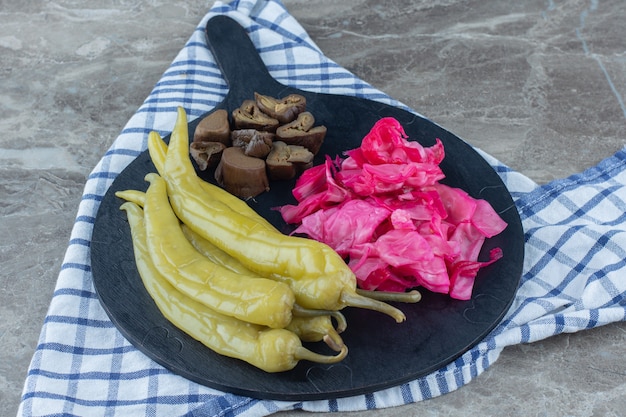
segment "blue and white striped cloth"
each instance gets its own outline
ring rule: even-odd
[[[90,268],[90,242],[94,221],[101,199],[114,179],[146,146],[147,135],[152,129],[167,134],[173,128],[177,106],[185,107],[191,118],[198,117],[222,101],[227,91],[226,85],[205,43],[204,28],[209,18],[217,14],[229,15],[249,30],[252,39],[273,76],[282,83],[311,91],[353,95],[402,106],[325,57],[304,30],[279,1],[258,1],[216,2],[154,89],[88,178],[57,284],[25,382],[19,416],[63,415],[91,416],[145,415],[170,416],[265,416],[281,410],[298,409],[313,411],[348,411],[397,406],[439,396],[457,389],[478,376],[495,361],[505,346],[536,341],[564,332],[574,332],[626,319],[626,185],[626,151],[621,151],[583,173],[542,186],[503,165],[488,155],[484,155],[503,179],[514,198],[523,222],[526,241],[526,257],[522,281],[512,307],[502,322],[483,341],[449,365],[419,380],[369,395],[327,401],[287,402],[260,400],[220,392],[189,381],[166,370],[142,354],[125,340],[108,318],[95,295]]]

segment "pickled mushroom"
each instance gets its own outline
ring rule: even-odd
[[[276,132],[277,138],[289,145],[298,145],[303,146],[315,155],[318,153],[326,134],[327,130],[325,126],[319,126],[313,127],[315,120],[314,116],[309,112],[303,112],[298,115],[297,119],[288,124],[279,127]]]
[[[221,158],[222,153],[226,147],[222,142],[206,141],[195,141],[190,144],[190,153],[193,159],[196,163],[201,171],[217,166]]]
[[[270,179],[275,180],[288,180],[294,178],[313,165],[313,159],[314,155],[309,150],[302,146],[296,145],[288,145],[281,141],[274,141],[272,150],[267,157],[266,162]]]
[[[193,142],[220,142],[227,146],[229,145],[230,137],[230,127],[227,110],[219,109],[210,114],[201,120],[197,126],[194,133]]]
[[[254,100],[245,100],[240,107],[236,109],[232,112],[233,122],[236,129],[254,129],[264,131],[275,132],[279,124],[278,120],[269,116],[261,111]]]
[[[232,145],[243,149],[245,155],[260,158],[264,158],[271,152],[273,141],[275,135],[270,132],[264,132],[253,129],[241,129],[239,130],[235,130],[231,132],[231,137]]]
[[[296,119],[298,115],[306,110],[306,98],[298,94],[291,94],[285,97],[278,99],[273,97],[260,94],[255,92],[255,100],[260,110],[271,117],[277,119],[281,124],[285,124],[291,122]]]
[[[219,185],[232,194],[244,199],[255,197],[265,191],[269,191],[269,182],[266,171],[266,165],[263,159],[247,156],[244,153],[243,149],[239,147],[229,147],[223,150],[221,159],[215,171],[215,178]]]

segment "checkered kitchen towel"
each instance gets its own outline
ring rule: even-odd
[[[356,410],[396,406],[435,397],[457,389],[479,375],[495,361],[505,346],[535,341],[564,332],[574,332],[625,319],[626,303],[626,185],[626,151],[621,151],[586,172],[541,187],[485,154],[513,195],[522,218],[526,241],[526,257],[521,285],[510,311],[488,337],[448,366],[416,381],[369,395],[328,401],[288,402],[258,400],[216,391],[189,381],[166,370],[135,349],[116,329],[101,306],[94,291],[90,269],[90,242],[94,221],[100,201],[115,177],[145,148],[148,131],[156,130],[166,134],[173,128],[177,106],[184,106],[192,119],[206,112],[222,101],[228,89],[205,44],[204,28],[208,19],[217,14],[227,14],[248,29],[272,75],[282,83],[311,91],[355,95],[396,105],[400,105],[326,58],[303,29],[278,1],[235,1],[229,4],[215,3],[160,81],[88,178],[58,282],[25,383],[19,413],[24,416],[57,415],[103,416],[125,415],[264,416],[280,410],[295,408],[313,411]]]

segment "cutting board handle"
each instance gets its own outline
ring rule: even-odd
[[[225,15],[218,15],[208,21],[206,27],[206,36],[208,45],[229,88],[229,92],[226,101],[233,103],[240,103],[246,99],[254,99],[254,91],[262,92],[266,90],[274,90],[282,84],[273,79],[246,30],[235,20]]]

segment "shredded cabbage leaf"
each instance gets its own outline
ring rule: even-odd
[[[297,181],[293,193],[298,204],[278,207],[285,222],[298,225],[293,234],[303,234],[328,245],[345,258],[357,279],[358,286],[363,289],[400,292],[419,287],[438,293],[444,293],[455,299],[466,300],[471,298],[474,282],[479,269],[500,259],[504,255],[499,248],[491,250],[487,261],[479,261],[478,257],[485,240],[502,232],[507,225],[487,201],[473,198],[463,190],[440,183],[445,176],[439,165],[445,156],[443,144],[439,139],[428,148],[415,141],[409,141],[401,124],[395,118],[387,117],[378,121],[363,139],[360,147],[346,152],[344,157],[326,158],[325,163],[308,169]]]

